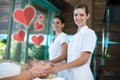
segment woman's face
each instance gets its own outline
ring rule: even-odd
[[[78,27],[81,27],[86,25],[86,22],[89,17],[89,14],[87,15],[84,8],[78,8],[74,10],[74,21]]]
[[[64,26],[65,25],[61,23],[60,19],[56,18],[53,19],[53,24],[52,25],[54,30],[57,31],[62,31],[62,29]]]

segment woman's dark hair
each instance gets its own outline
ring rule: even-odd
[[[77,4],[74,8],[74,10],[78,8],[84,8],[87,15],[88,15],[89,11],[87,6],[88,5],[84,4],[80,3],[82,4]]]
[[[61,23],[64,24],[65,22],[65,21],[64,17],[60,15],[57,15],[53,18],[57,18],[60,19]]]

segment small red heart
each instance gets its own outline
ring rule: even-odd
[[[35,30],[41,29],[45,26],[42,24],[37,21],[34,23]]]
[[[23,10],[17,9],[14,13],[14,17],[16,20],[17,21],[27,26],[28,28],[30,21],[31,23],[31,21],[33,17],[35,12],[33,7],[27,7]]]
[[[45,37],[41,35],[39,36],[32,36],[32,41],[38,46],[43,42],[44,38]]]
[[[43,19],[43,15],[39,15],[38,18],[38,19],[42,20]]]
[[[24,41],[25,33],[23,30],[21,30],[17,33],[19,34],[14,34],[13,36],[14,40],[18,41],[19,42],[23,42]]]
[[[19,25],[16,27],[19,29],[21,29],[21,26]]]

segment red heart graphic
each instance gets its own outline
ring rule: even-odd
[[[45,37],[41,35],[39,36],[32,36],[32,41],[38,46],[43,42],[44,38]]]
[[[34,26],[36,30],[41,29],[45,26],[37,21],[34,23]]]
[[[44,16],[40,15],[39,14],[38,19],[42,20],[44,18],[42,17]]]
[[[18,41],[19,42],[23,42],[24,41],[25,33],[23,30],[21,30],[17,33],[19,34],[14,34],[13,36],[14,40]]]
[[[31,21],[33,17],[35,12],[34,13],[34,8],[32,7],[26,7],[28,8],[24,8],[26,9],[24,10],[17,9],[14,13],[14,18],[19,22],[27,26],[28,26]]]

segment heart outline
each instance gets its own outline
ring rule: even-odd
[[[43,20],[44,15],[43,17],[43,15],[39,15],[38,18],[39,20]]]
[[[20,30],[20,31],[17,32],[19,33],[13,34],[13,39],[19,42],[23,42],[24,40],[25,35],[25,31],[24,30]]]
[[[33,43],[37,45],[38,46],[43,42],[44,38],[44,36],[42,35],[38,35],[40,36],[32,36],[31,41],[32,39]]]
[[[30,6],[26,7],[26,8],[22,10],[23,9],[19,9],[15,10],[13,15],[15,20],[28,27],[34,16],[35,12],[34,8]]]
[[[37,30],[44,28],[44,24],[41,23],[37,21],[34,23],[34,27],[36,31]]]

